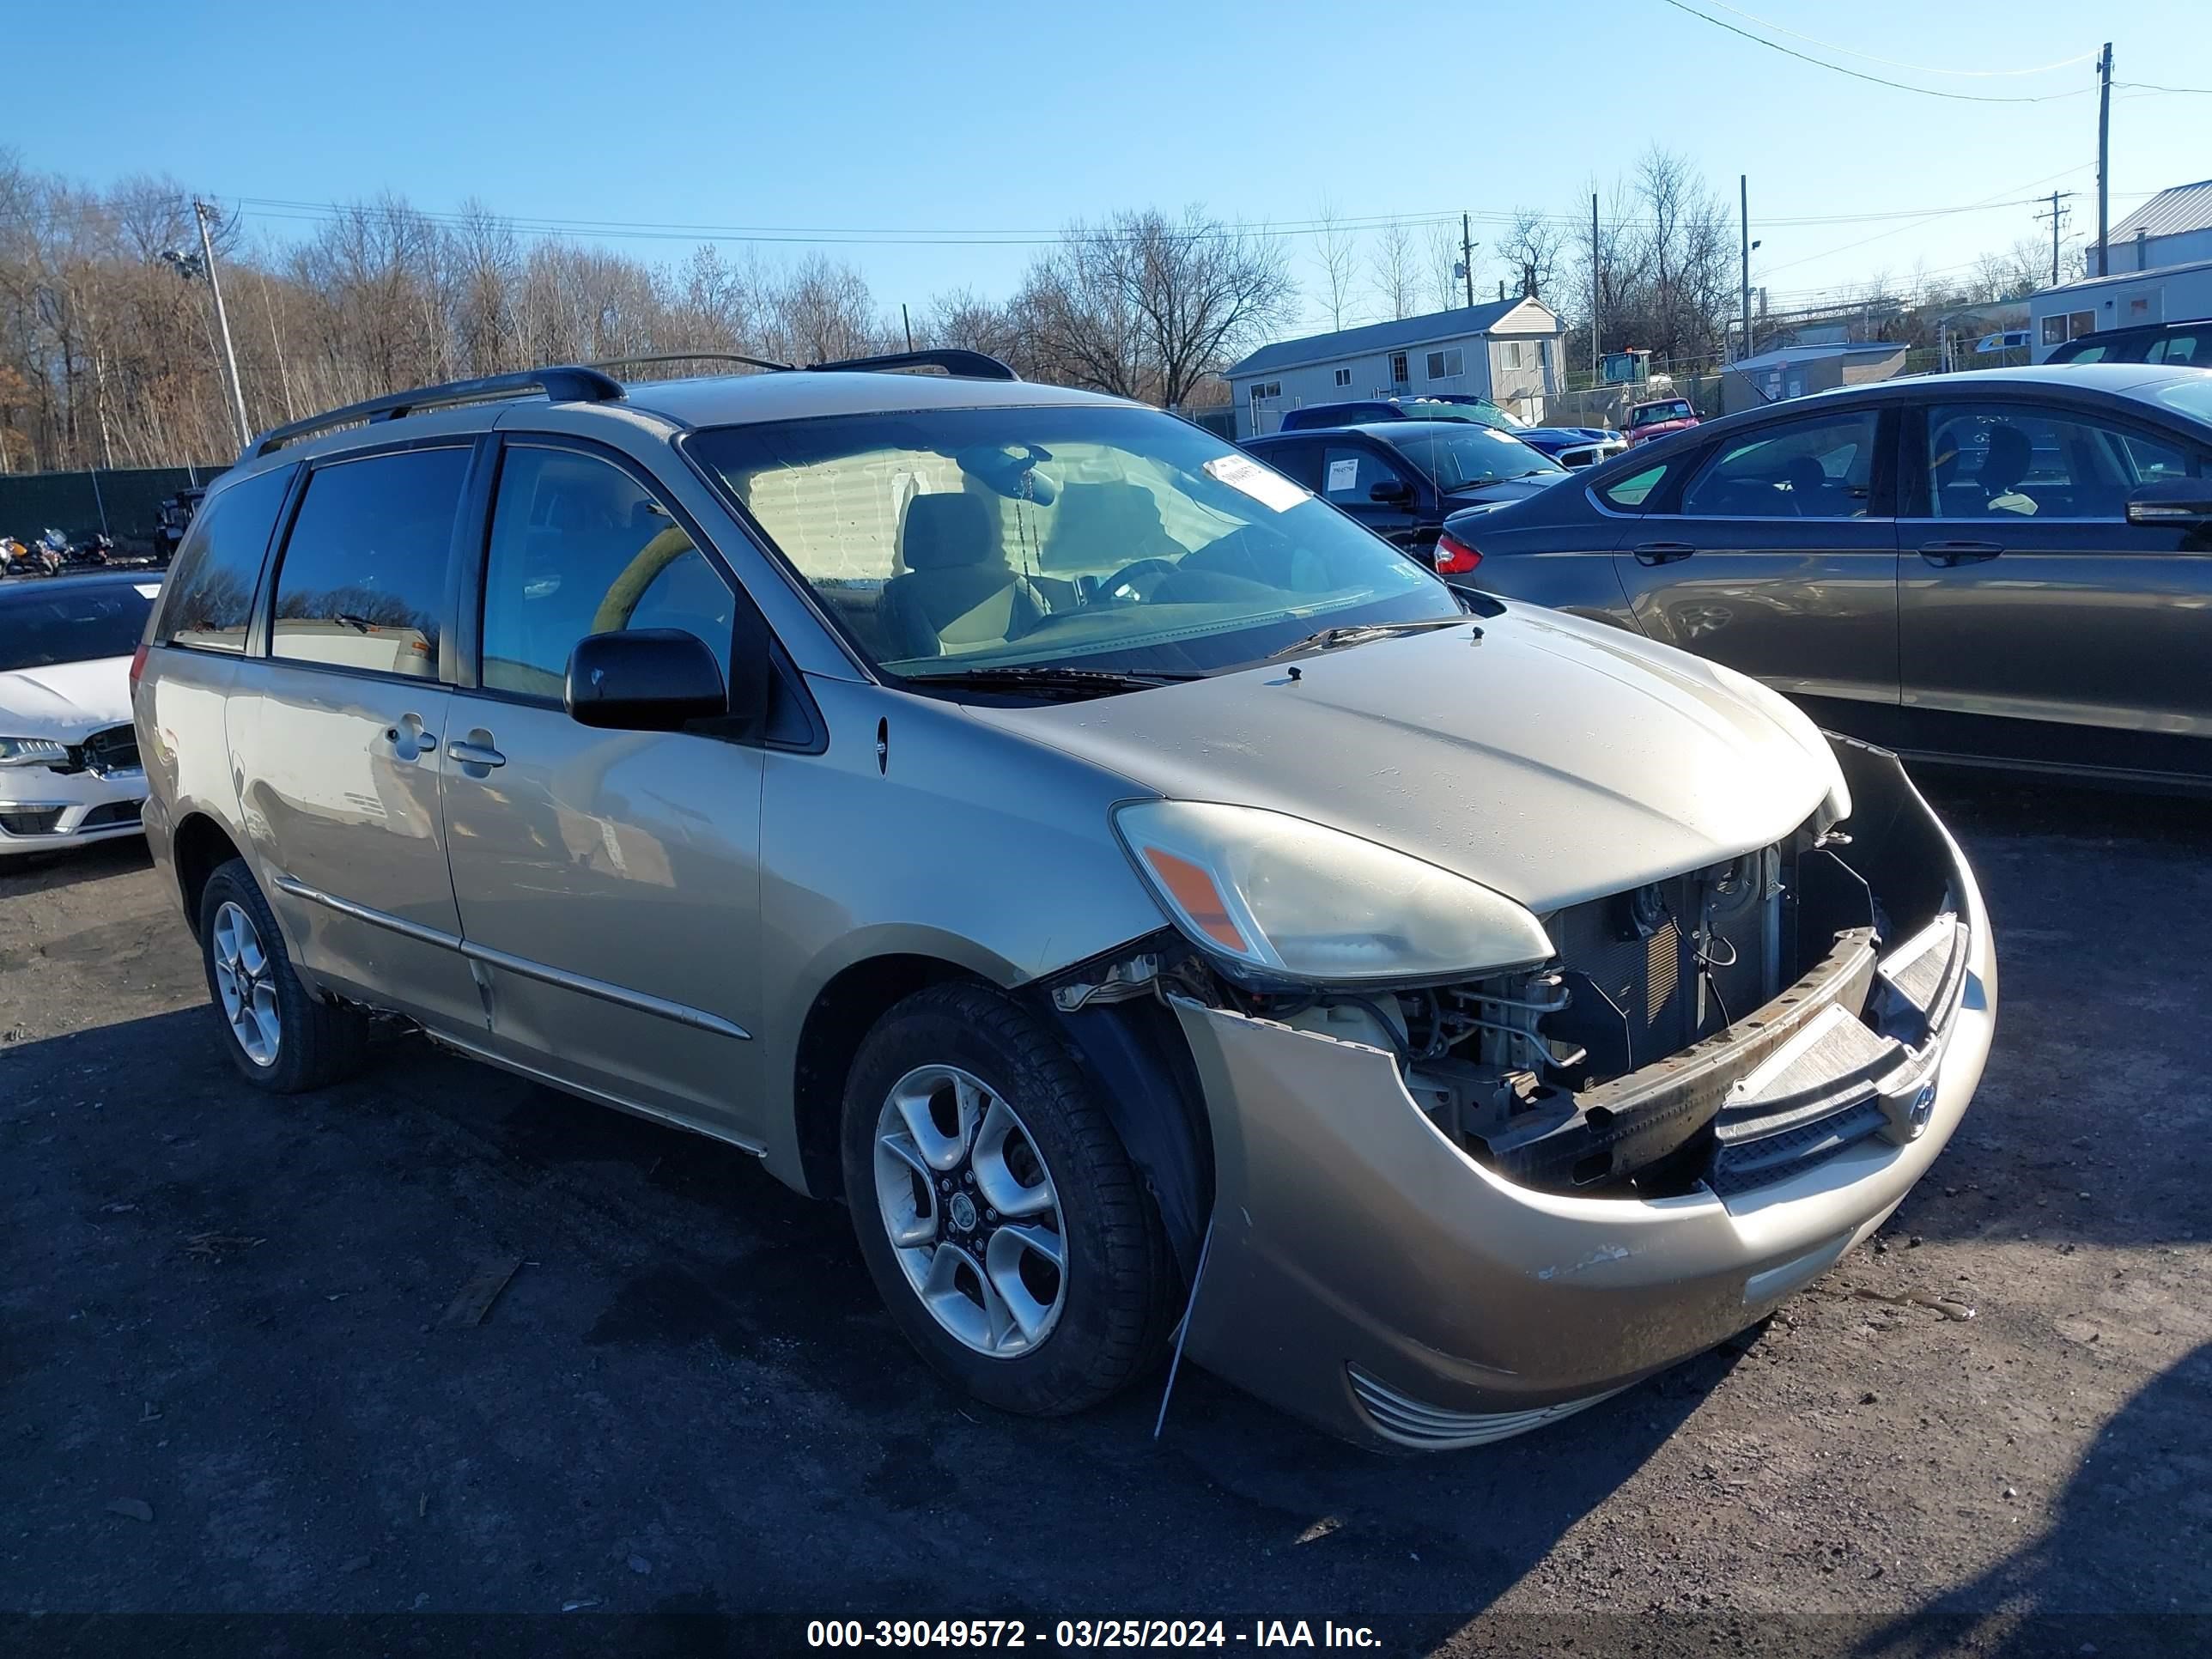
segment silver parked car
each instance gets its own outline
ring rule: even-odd
[[[1934,1160],[1966,1109],[1990,1045],[1996,992],[1989,922],[1966,861],[1888,754],[1822,735],[1747,677],[1595,623],[1454,592],[1309,491],[1187,422],[1115,399],[1026,384],[973,353],[927,353],[799,371],[635,385],[577,367],[402,394],[267,434],[211,491],[187,534],[134,677],[151,845],[203,948],[225,1043],[245,1078],[280,1092],[329,1083],[357,1064],[368,1011],[402,1016],[441,1045],[583,1096],[738,1144],[801,1190],[844,1199],[894,1322],[933,1365],[986,1402],[1036,1414],[1084,1408],[1181,1355],[1331,1431],[1369,1443],[1440,1448],[1498,1438],[1584,1405],[1752,1325],[1878,1226]]]

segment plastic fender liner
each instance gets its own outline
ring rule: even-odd
[[[1068,1037],[1080,1065],[1091,1076],[1117,1133],[1155,1200],[1184,1285],[1192,1285],[1214,1197],[1212,1147],[1198,1078],[1181,1025],[1169,1008],[1153,996],[1090,1005],[1071,1014],[1060,1012],[1047,996],[1042,1008]]]

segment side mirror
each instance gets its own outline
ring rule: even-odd
[[[570,717],[583,726],[606,729],[666,732],[678,730],[693,720],[722,716],[729,713],[729,701],[720,667],[711,648],[693,635],[680,629],[653,629],[603,633],[583,637],[573,648],[567,672],[564,702]]]
[[[2125,505],[2128,523],[2145,526],[2180,527],[2212,524],[2212,479],[2180,478],[2142,484],[2130,494]]]
[[[1413,486],[1404,479],[1389,478],[1377,483],[1370,488],[1370,500],[1376,504],[1403,505],[1413,501],[1415,492]]]

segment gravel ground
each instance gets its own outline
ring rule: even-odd
[[[1391,1462],[1328,1442],[1201,1375],[1185,1374],[1158,1442],[1153,1391],[1069,1423],[1000,1419],[950,1395],[908,1354],[872,1297],[842,1210],[799,1200],[737,1154],[389,1037],[361,1081],[295,1101],[256,1095],[227,1070],[186,930],[139,848],[112,845],[0,878],[0,1643],[12,1651],[444,1651],[459,1640],[546,1652],[613,1632],[626,1651],[799,1646],[810,1616],[1024,1618],[1036,1645],[1058,1620],[1145,1614],[1225,1619],[1228,1647],[1259,1645],[1268,1619],[1365,1626],[1385,1651],[2124,1654],[2212,1651],[2212,805],[1941,781],[1936,796],[1976,861],[1999,934],[2001,1030],[1979,1098],[1952,1146],[1873,1248],[1845,1261],[1760,1330],[1549,1431],[1482,1452]],[[473,1277],[522,1263],[481,1325],[440,1322]],[[121,1621],[78,1614],[234,1615]],[[1971,1306],[1962,1321],[1911,1297]]]

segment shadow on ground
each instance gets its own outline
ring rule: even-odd
[[[0,1498],[21,1538],[0,1561],[0,1605],[131,1610],[551,1610],[574,1600],[633,1612],[744,1609],[1102,1617],[1137,1611],[1294,1615],[1389,1608],[1394,1638],[1425,1648],[1477,1616],[1661,1446],[1735,1362],[1727,1352],[1698,1360],[1545,1435],[1468,1456],[1385,1461],[1320,1437],[1196,1372],[1182,1376],[1164,1438],[1151,1438],[1158,1385],[1079,1419],[1044,1424],[995,1416],[948,1391],[916,1362],[878,1308],[840,1207],[797,1198],[739,1153],[446,1058],[412,1036],[386,1040],[369,1077],[314,1097],[270,1098],[233,1078],[202,1008],[20,1046],[0,1062],[0,1202],[17,1272],[0,1295],[0,1419],[12,1427]],[[465,1281],[520,1263],[483,1323],[448,1329],[440,1321]],[[108,1512],[118,1498],[147,1505],[152,1523]]]
[[[2212,1614],[2202,1611],[2201,1586],[2212,1551],[2212,1345],[2199,1347],[2143,1387],[2101,1430],[2060,1498],[2052,1525],[1980,1577],[1870,1634],[1859,1650],[1869,1659],[1928,1659],[1967,1649],[1994,1659],[2041,1659],[2058,1655],[2200,1656],[2212,1650]]]

